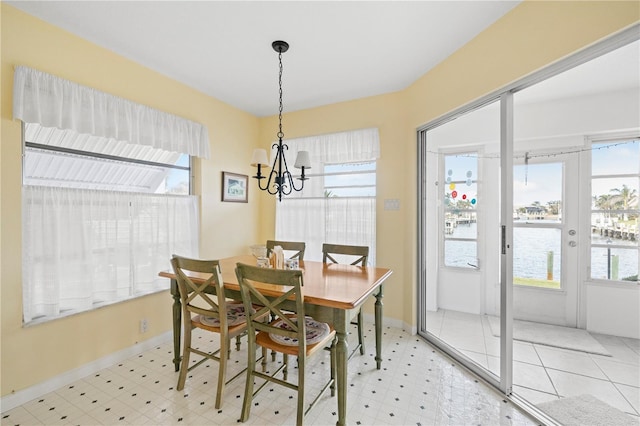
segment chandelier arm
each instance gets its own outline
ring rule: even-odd
[[[276,154],[274,158],[272,166],[269,177],[269,183],[268,187],[271,188],[272,181],[275,188],[273,192],[269,189],[269,193],[272,195],[278,194],[280,192],[279,188],[280,184],[280,176],[282,151],[281,146],[282,144],[281,139],[279,142],[272,145],[272,151],[275,147],[276,151]],[[276,175],[276,164],[278,164],[278,171]]]
[[[266,176],[259,180],[258,181],[258,186],[260,190],[266,191],[272,195],[273,195],[277,192],[272,192],[270,189],[272,178],[272,176],[273,172],[270,172],[268,178]],[[265,178],[267,178],[266,183],[267,184],[263,187],[261,184],[261,180]]]
[[[288,189],[283,190],[284,195],[288,195],[292,193],[293,190],[300,191],[303,187],[297,188],[294,183],[293,176],[289,170],[287,163],[286,158],[283,151],[282,157],[284,164],[284,171],[282,174],[282,182],[288,182]],[[283,150],[286,149],[288,150],[288,145],[282,143]]]

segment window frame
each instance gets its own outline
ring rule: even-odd
[[[446,228],[446,217],[449,210],[445,204],[446,192],[445,186],[451,182],[447,182],[446,157],[466,156],[475,158],[476,162],[476,176],[471,180],[476,186],[476,197],[480,198],[480,190],[481,170],[480,161],[483,151],[481,148],[468,147],[464,149],[443,149],[439,150],[438,168],[439,168],[439,178],[438,182],[442,182],[442,187],[438,185],[438,199],[440,204],[438,214],[438,231],[440,236],[439,257],[439,266],[442,268],[449,268],[453,270],[464,271],[473,271],[480,272],[482,263],[480,251],[480,245],[479,232],[481,224],[480,218],[481,214],[477,207],[464,210],[475,214],[476,226],[475,238],[463,237],[447,237]],[[446,241],[475,242],[475,255],[476,265],[461,266],[455,265],[448,265],[446,262]],[[464,183],[464,181],[451,181],[454,183]]]
[[[613,215],[630,213],[634,213],[640,217],[640,201],[637,201],[638,208],[634,209],[607,209],[609,210],[596,209],[594,204],[590,201],[589,204],[590,208],[586,214],[585,222],[589,229],[587,249],[587,267],[586,278],[591,282],[607,285],[628,286],[636,285],[640,286],[640,244],[639,239],[636,239],[636,248],[629,245],[617,244],[613,242],[610,244],[594,243],[591,234],[592,218],[594,214],[606,212]],[[592,254],[594,248],[601,249],[636,250],[638,258],[637,262],[638,268],[637,281],[625,280],[620,277],[616,280],[609,278],[605,279],[592,276]],[[593,180],[619,178],[634,178],[638,180],[638,188],[640,188],[640,158],[639,161],[638,173],[600,174],[593,175],[593,165],[594,145],[599,145],[614,144],[626,141],[640,143],[640,136],[637,131],[629,133],[601,135],[587,138],[590,155],[589,160],[589,183],[586,196],[589,200],[593,199]],[[640,190],[635,196],[640,198]]]

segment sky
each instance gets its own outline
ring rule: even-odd
[[[562,200],[562,163],[555,157],[544,157],[545,163],[538,163],[539,159],[534,159],[530,161],[528,166],[522,165],[514,165],[514,207],[530,205],[535,201],[539,201],[543,206],[549,201]],[[592,145],[592,175],[636,174],[640,173],[640,141],[626,143],[614,142]],[[638,186],[638,177],[609,178],[600,178],[592,180],[592,195],[608,194],[612,188],[622,188],[623,183],[640,193]],[[569,187],[566,191],[571,191],[575,188]]]

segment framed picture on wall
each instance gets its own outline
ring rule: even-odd
[[[224,202],[248,202],[248,176],[244,175],[227,172],[222,172],[222,195],[221,200]]]

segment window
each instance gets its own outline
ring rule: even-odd
[[[370,197],[376,195],[376,162],[366,162],[364,163],[348,163],[325,165],[324,169],[325,193],[325,197],[350,197],[365,196]]]
[[[186,256],[197,256],[199,231],[197,198],[190,194],[190,156],[209,157],[208,130],[202,125],[26,67],[17,67],[14,76],[14,118],[24,122],[24,148],[22,204],[23,244],[23,323],[40,322],[168,288],[168,283],[157,275],[158,271],[170,268],[170,254],[177,253]]]
[[[310,171],[319,170],[314,174],[310,174],[303,190],[285,198],[276,205],[276,240],[306,241],[305,259],[322,261],[322,244],[326,243],[369,246],[370,252],[368,263],[375,266],[376,222],[376,161],[379,155],[379,142],[377,129],[365,129],[356,131],[296,139],[287,141],[289,148],[288,154],[294,158],[298,150],[309,150],[312,166]]]
[[[530,162],[528,157],[525,163],[514,165],[513,178],[514,183],[513,198],[514,209],[513,216],[513,283],[517,285],[556,289],[562,289],[562,265],[563,193],[564,171],[563,162],[554,160],[563,158],[559,155],[554,155],[553,160],[548,160],[546,156],[541,155]]]
[[[190,191],[190,156],[183,154],[145,147],[134,149],[128,144],[118,142],[114,140],[101,140],[72,132],[51,128],[44,128],[36,124],[26,123],[24,127],[25,153],[23,180],[24,185],[38,185],[56,187],[139,192],[146,193],[188,195]]]
[[[473,152],[454,154],[444,154],[443,159],[442,175],[440,181],[444,182],[440,195],[442,201],[443,211],[441,217],[441,224],[443,231],[443,261],[445,266],[468,268],[478,268],[477,239],[478,235],[477,226],[477,208],[478,192],[477,188],[478,170],[478,152]]]
[[[168,261],[172,252],[195,254],[197,237],[197,200],[189,194],[190,156],[149,149],[138,150],[134,156],[119,144],[101,143],[102,153],[84,146],[81,142],[69,143],[69,138],[55,138],[61,132],[26,123],[25,128],[25,150],[23,174],[23,244],[24,322],[48,319],[90,309],[106,304],[166,289],[168,284],[157,276],[158,271],[169,268]]]
[[[638,240],[638,219],[639,215],[638,202],[640,183],[640,139],[631,140],[605,140],[592,143],[591,212],[591,278],[598,280],[632,282],[637,283],[639,259]]]

